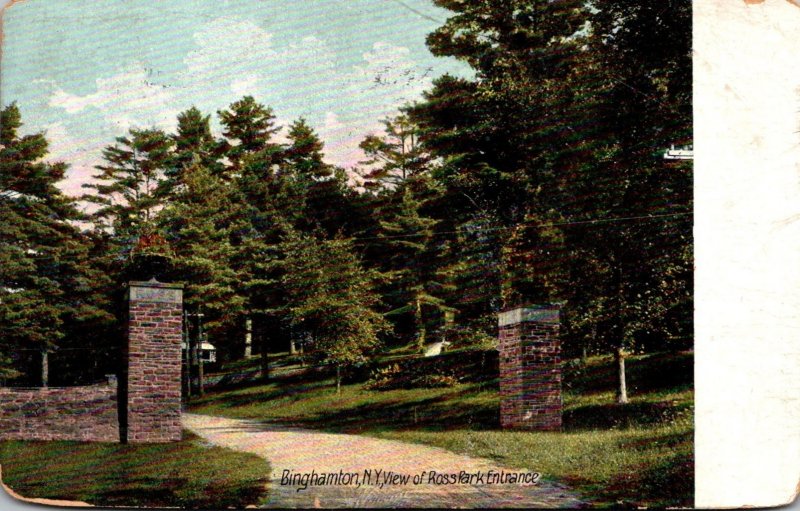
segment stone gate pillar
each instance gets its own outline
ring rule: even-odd
[[[129,282],[128,335],[124,380],[125,393],[121,397],[123,441],[131,443],[152,443],[177,441],[181,439],[181,387],[182,297],[182,285],[160,283],[154,280],[147,282]]]
[[[511,429],[548,430],[560,430],[562,425],[562,402],[561,345],[559,337],[560,309],[559,305],[547,305],[517,308],[500,313],[498,318],[499,330],[499,351],[501,414],[501,427]]]

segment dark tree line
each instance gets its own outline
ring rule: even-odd
[[[103,151],[104,162],[83,200],[95,204],[89,217],[79,215],[74,202],[54,188],[67,166],[41,163],[47,147],[43,135],[20,136],[19,112],[14,105],[4,108],[0,143],[0,206],[3,210],[0,295],[0,366],[7,378],[32,366],[14,362],[24,350],[45,355],[57,347],[108,347],[115,328],[113,303],[124,282],[133,278],[185,281],[187,308],[204,311],[209,334],[225,359],[244,355],[246,325],[254,325],[256,351],[265,354],[298,339],[313,339],[312,353],[340,368],[361,362],[382,345],[410,344],[421,349],[429,342],[446,339],[458,345],[486,345],[495,334],[496,314],[502,309],[526,304],[562,302],[568,353],[613,352],[623,368],[625,351],[679,349],[692,346],[692,162],[665,164],[661,154],[672,144],[691,144],[691,10],[689,1],[625,2],[435,0],[453,14],[427,38],[433,54],[462,60],[476,72],[471,80],[444,75],[416,102],[385,122],[385,132],[364,138],[363,187],[352,187],[345,171],[325,162],[323,142],[303,118],[287,127],[288,142],[278,142],[274,111],[248,96],[217,112],[223,136],[213,135],[209,115],[192,108],[179,115],[176,133],[136,128]],[[75,221],[91,222],[93,229],[79,231]],[[618,400],[626,400],[623,377]]]

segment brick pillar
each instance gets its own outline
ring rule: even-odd
[[[129,301],[127,359],[125,376],[126,390],[123,400],[124,411],[123,416],[125,436],[128,443],[153,443],[177,441],[181,439],[181,354],[182,328],[182,285],[160,283],[153,280],[148,282],[129,282]]]
[[[560,307],[555,305],[518,308],[500,313],[498,318],[499,330],[499,354],[501,409],[501,427],[511,429],[548,430],[560,430],[562,425],[561,364],[561,345],[559,337],[559,317]]]

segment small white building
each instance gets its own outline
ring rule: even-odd
[[[203,363],[213,363],[217,361],[216,347],[212,344],[208,342],[201,342],[200,357]],[[182,345],[183,355],[185,359],[186,356],[186,350],[188,349],[185,341]]]

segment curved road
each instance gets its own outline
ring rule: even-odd
[[[212,444],[261,456],[270,462],[272,469],[268,507],[340,508],[373,507],[439,507],[454,508],[515,507],[520,508],[543,507],[585,507],[577,496],[562,486],[548,482],[501,484],[496,480],[488,483],[489,474],[496,478],[500,472],[519,474],[520,471],[500,467],[487,460],[458,455],[439,448],[354,435],[325,433],[312,430],[281,427],[252,421],[191,414],[183,414],[184,427]],[[338,474],[338,482],[348,484],[310,485],[304,490],[300,481],[280,484],[285,471],[299,478],[306,474]],[[440,474],[457,474],[462,471],[479,475],[469,483],[449,484],[433,484],[430,480],[431,470]],[[392,484],[379,485],[389,470],[398,475]],[[413,484],[413,477],[424,473],[421,484]],[[370,484],[365,483],[365,471],[370,471]],[[358,480],[354,477],[340,474],[358,474]]]

